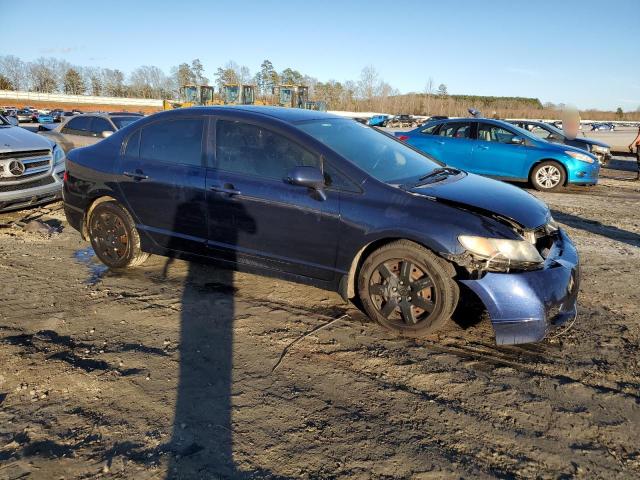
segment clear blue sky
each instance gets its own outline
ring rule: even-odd
[[[112,0],[100,2],[71,0],[51,1],[0,0],[0,16],[3,34],[0,54],[13,54],[30,61],[42,56],[54,56],[78,65],[96,65],[130,71],[138,65],[157,65],[168,73],[171,66],[200,57],[211,79],[217,67],[232,59],[255,72],[264,58],[269,58],[279,71],[289,66],[321,80],[357,79],[364,65],[373,64],[383,79],[403,92],[422,91],[429,76],[436,84],[445,83],[451,93],[489,95],[526,96],[588,108],[636,110],[640,105],[640,0],[555,0],[517,1],[493,0],[421,1],[335,0],[286,2],[273,0],[199,1]]]

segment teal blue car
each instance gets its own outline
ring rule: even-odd
[[[413,147],[430,155],[450,166],[474,173],[507,181],[530,182],[533,187],[541,191],[557,191],[570,184],[583,185],[597,185],[600,166],[598,159],[591,153],[581,149],[562,144],[554,144],[541,139],[529,132],[504,121],[478,118],[460,118],[430,122],[408,132],[396,132],[395,136]]]

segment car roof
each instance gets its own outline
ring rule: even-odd
[[[205,111],[213,113],[222,113],[226,112],[231,113],[241,111],[253,113],[278,119],[288,123],[294,123],[311,120],[322,119],[341,119],[346,118],[340,116],[319,111],[296,108],[275,107],[267,106],[239,105],[232,106],[193,107],[174,110],[170,112],[187,111]]]

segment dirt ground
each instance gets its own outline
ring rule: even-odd
[[[445,332],[419,341],[399,339],[370,323],[357,309],[342,302],[338,295],[287,282],[156,257],[130,273],[116,274],[101,267],[79,234],[66,225],[60,204],[0,216],[0,479],[175,478],[408,478],[423,479],[492,478],[638,478],[640,474],[640,315],[640,183],[632,182],[631,161],[619,160],[603,173],[601,184],[594,188],[572,188],[569,192],[541,195],[578,245],[583,262],[579,317],[570,331],[536,344],[496,348],[487,319],[465,329],[481,313],[464,310]],[[49,238],[22,230],[18,222],[37,217],[62,231]]]

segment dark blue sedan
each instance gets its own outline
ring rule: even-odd
[[[419,336],[432,332],[449,320],[458,302],[461,284],[469,288],[487,306],[499,345],[541,340],[550,328],[575,317],[579,276],[577,251],[563,230],[556,226],[545,204],[518,188],[443,165],[375,128],[318,111],[247,106],[175,109],[143,118],[94,145],[73,150],[68,154],[64,188],[65,211],[69,223],[91,242],[97,256],[112,269],[124,269],[141,263],[151,253],[217,263],[241,270],[271,275],[340,292],[345,299],[358,298],[370,318],[401,335]]]

